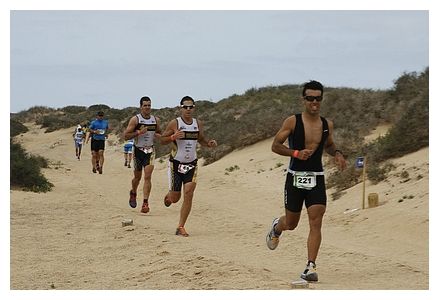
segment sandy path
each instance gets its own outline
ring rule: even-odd
[[[187,239],[173,235],[178,221],[180,203],[166,208],[161,201],[167,189],[166,163],[157,162],[153,177],[153,190],[150,198],[151,212],[144,216],[136,209],[129,208],[127,198],[131,177],[131,170],[124,167],[121,145],[107,146],[104,174],[100,175],[91,173],[89,144],[85,148],[81,162],[75,159],[70,129],[45,134],[36,126],[20,138],[28,150],[62,163],[59,167],[46,170],[45,175],[56,185],[53,191],[45,195],[11,190],[11,289],[290,289],[289,281],[297,278],[304,267],[306,256],[307,218],[305,212],[297,230],[283,234],[280,246],[273,252],[265,247],[265,235],[272,218],[283,213],[283,198],[284,170],[287,160],[270,152],[271,139],[232,153],[208,166],[200,168],[193,208],[186,227],[191,236]],[[361,185],[351,188],[341,199],[329,202],[323,230],[323,241],[318,260],[320,282],[311,285],[309,289],[428,289],[429,269],[428,250],[428,148],[394,161],[398,167],[388,181],[375,186],[367,185],[368,192],[379,192],[381,206],[374,208],[345,213],[361,206]],[[121,227],[121,220],[132,217],[135,226]],[[403,168],[409,172],[410,180],[404,183],[400,175]],[[225,168],[239,165],[239,170],[226,173]]]

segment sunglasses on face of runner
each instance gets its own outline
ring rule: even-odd
[[[192,105],[181,105],[181,108],[188,110],[191,110],[196,106]]]
[[[317,102],[321,102],[323,99],[323,97],[321,96],[304,96],[304,99],[309,102],[313,102],[315,99]]]

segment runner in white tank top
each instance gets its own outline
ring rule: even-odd
[[[172,146],[171,158],[178,161],[182,163],[189,163],[195,161],[197,158],[197,153],[196,149],[198,140],[199,133],[198,122],[194,117],[191,124],[186,124],[182,118],[178,116],[177,121],[177,127],[179,130],[184,132],[184,137],[180,139],[175,140]]]
[[[78,125],[73,136],[75,144],[75,150],[77,159],[80,160],[81,152],[83,143],[85,139],[85,134],[81,126],[79,125]]]
[[[196,186],[197,170],[197,151],[196,153],[197,141],[202,146],[211,148],[218,146],[215,140],[207,140],[204,135],[202,122],[192,117],[195,106],[194,100],[190,96],[185,96],[180,102],[180,109],[181,117],[173,120],[169,123],[161,139],[162,144],[167,144],[172,143],[172,149],[168,168],[169,184],[169,190],[164,200],[165,206],[169,206],[173,203],[178,202],[181,196],[181,190],[183,185],[184,193],[184,199],[181,207],[179,223],[175,235],[188,236],[184,226],[191,210],[194,191]]]
[[[135,137],[134,142],[134,146],[138,148],[148,148],[153,147],[154,143],[154,137],[156,132],[157,124],[156,119],[153,115],[149,115],[149,118],[145,118],[140,113],[136,115],[137,119],[137,124],[135,128],[135,130],[141,130],[145,127],[147,131]]]
[[[142,213],[148,213],[150,209],[148,200],[152,187],[151,178],[154,167],[155,152],[154,149],[154,138],[160,138],[161,134],[160,125],[160,119],[151,115],[151,99],[146,96],[140,99],[140,113],[132,117],[129,122],[124,134],[125,140],[134,139],[134,177],[132,181],[129,200],[129,205],[134,209],[137,205],[137,189],[142,176],[142,170],[144,173],[143,198],[143,204],[141,210]]]

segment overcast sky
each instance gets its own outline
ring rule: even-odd
[[[289,11],[11,11],[11,112],[17,112],[39,104],[56,108],[71,105],[89,106],[100,102],[116,108],[137,106],[139,98],[149,94],[155,107],[176,106],[183,95],[190,95],[197,99],[218,101],[233,94],[241,94],[253,87],[288,84],[300,84],[310,79],[320,80],[325,86],[382,89],[391,88],[394,80],[404,72],[421,71],[429,65],[428,54],[428,11]]]

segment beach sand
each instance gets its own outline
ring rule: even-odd
[[[36,125],[26,124],[31,130],[17,138],[30,153],[42,155],[52,161],[51,169],[44,169],[44,174],[55,186],[52,192],[36,193],[12,190],[10,202],[11,230],[10,289],[113,290],[141,289],[152,290],[209,289],[218,290],[289,290],[291,281],[298,279],[305,266],[308,223],[305,209],[297,230],[282,233],[278,249],[271,251],[266,247],[265,237],[273,218],[284,214],[283,189],[288,158],[279,156],[272,152],[270,139],[231,153],[213,164],[200,167],[192,210],[186,225],[190,237],[184,238],[175,235],[181,201],[166,208],[162,202],[168,188],[167,163],[156,160],[152,181],[153,186],[150,198],[150,214],[140,214],[140,200],[136,209],[130,208],[127,201],[133,170],[124,167],[123,148],[112,136],[106,145],[104,175],[91,173],[90,144],[85,145],[81,161],[76,160],[72,136],[73,128],[46,133]],[[372,208],[362,209],[362,184],[352,187],[338,200],[333,201],[328,190],[328,204],[323,223],[323,240],[317,260],[319,282],[310,284],[308,289],[321,290],[429,290],[429,158],[428,147],[391,161],[398,167],[391,172],[388,180],[377,185],[366,184],[366,195],[373,192],[379,194],[379,207]],[[133,226],[122,227],[123,219],[133,219]],[[227,168],[235,166],[240,169],[227,172]],[[408,179],[401,176],[403,171],[408,171]],[[142,182],[137,193],[141,199]]]

